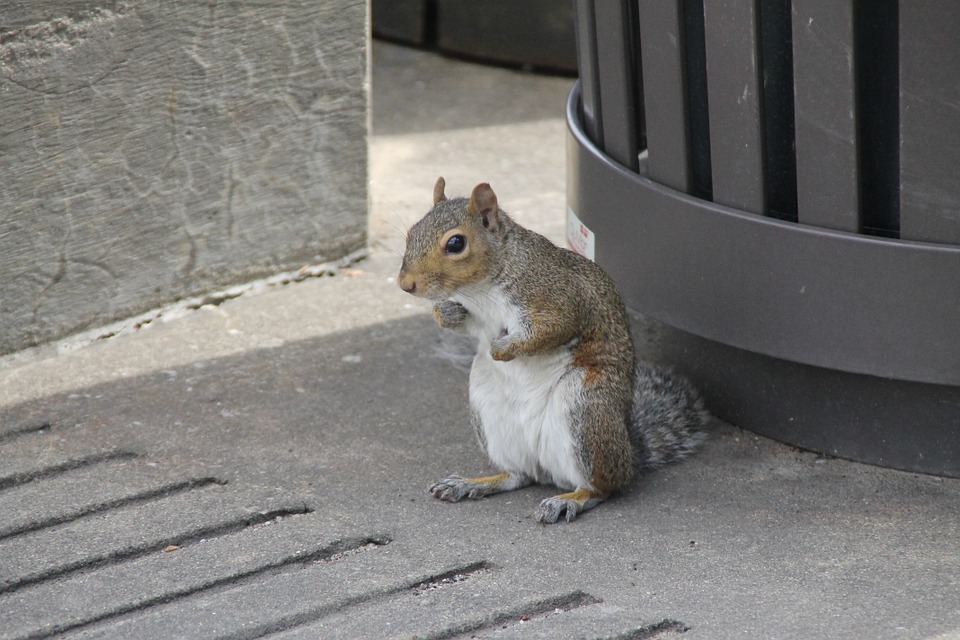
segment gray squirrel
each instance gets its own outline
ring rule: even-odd
[[[495,193],[487,183],[477,185],[469,198],[446,199],[443,177],[434,186],[434,207],[409,230],[398,283],[405,292],[434,301],[433,314],[440,327],[470,334],[479,341],[470,371],[469,390],[472,425],[481,447],[502,472],[492,476],[467,478],[454,475],[436,482],[429,490],[436,499],[452,502],[518,489],[536,482],[552,484],[568,492],[543,500],[534,513],[538,522],[553,523],[563,514],[568,522],[626,486],[636,474],[688,456],[702,442],[709,417],[697,392],[684,380],[637,361],[624,302],[611,278],[595,263],[517,224],[499,207]]]

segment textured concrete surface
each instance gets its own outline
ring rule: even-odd
[[[427,208],[435,175],[445,175],[451,195],[488,179],[519,220],[558,236],[563,230],[562,99],[570,83],[478,67],[377,44],[375,68],[372,257],[325,277],[256,289],[239,297],[159,318],[135,332],[63,350],[53,345],[0,360],[0,619],[0,638],[411,638],[960,638],[960,555],[956,535],[960,521],[960,482],[885,470],[797,451],[719,423],[699,456],[641,479],[631,491],[567,524],[538,526],[532,510],[553,488],[540,486],[455,506],[431,499],[425,489],[442,474],[488,471],[468,425],[466,374],[434,355],[438,332],[423,303],[402,294],[393,282],[403,227]],[[537,120],[477,124],[492,103],[472,92],[479,79],[502,95],[521,94],[534,84],[544,105],[556,100],[556,112]],[[385,112],[412,119],[409,132],[377,128]]]
[[[317,3],[285,1],[262,3],[66,2],[0,2],[0,239],[0,354],[9,353],[219,287],[342,256],[364,245],[366,201],[366,4],[351,0]]]

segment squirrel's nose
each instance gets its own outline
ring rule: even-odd
[[[416,283],[415,279],[408,274],[401,273],[398,279],[398,283],[401,289],[408,293],[413,294],[416,290]]]

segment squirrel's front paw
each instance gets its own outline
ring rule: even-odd
[[[460,303],[450,300],[444,300],[435,304],[433,308],[433,314],[436,321],[442,328],[453,329],[460,327],[466,319],[468,313],[465,307]]]
[[[490,352],[491,356],[494,360],[504,362],[512,360],[516,357],[517,353],[515,341],[510,337],[505,335],[496,339],[491,342]]]
[[[432,496],[440,500],[451,502],[458,502],[468,495],[472,487],[468,480],[459,476],[451,476],[438,481],[432,485],[429,491]]]

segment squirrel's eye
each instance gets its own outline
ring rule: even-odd
[[[445,252],[448,254],[459,254],[466,248],[466,240],[464,236],[459,234],[457,234],[450,237],[447,241],[445,247]]]

